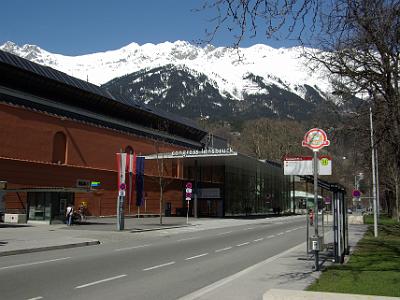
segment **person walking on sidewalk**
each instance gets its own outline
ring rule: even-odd
[[[313,226],[314,220],[314,213],[312,209],[309,210],[310,225]]]
[[[71,204],[69,204],[66,210],[66,221],[68,226],[71,226],[72,222],[73,213],[74,213],[73,205]]]

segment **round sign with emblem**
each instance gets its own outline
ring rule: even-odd
[[[125,190],[126,188],[126,184],[125,183],[121,183],[119,187],[120,190]]]
[[[325,157],[320,160],[322,165],[324,166],[328,166],[329,162],[329,159]]]
[[[303,147],[307,147],[314,151],[317,151],[325,147],[330,145],[330,141],[327,138],[327,136],[324,130],[317,128],[313,128],[306,133],[303,140],[302,145]]]

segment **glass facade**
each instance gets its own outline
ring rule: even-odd
[[[244,156],[238,156],[235,161],[227,161],[225,168],[225,187],[224,208],[225,216],[234,216],[259,215],[284,212],[290,209],[290,180],[289,176],[284,176],[282,169],[279,165],[273,163],[260,161]]]
[[[290,192],[291,188],[290,176],[284,176],[281,164],[267,161],[262,161],[234,152],[226,154],[217,152],[209,154],[187,154],[177,157],[178,155],[163,154],[163,158],[171,160],[169,169],[174,170],[174,165],[182,167],[182,178],[178,179],[193,182],[193,194],[197,196],[198,206],[197,212],[199,216],[212,217],[262,215],[285,212],[289,212],[292,208]],[[182,195],[182,207],[186,207],[184,189]],[[155,159],[155,155],[145,158],[149,161]]]

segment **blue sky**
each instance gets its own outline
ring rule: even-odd
[[[28,44],[34,44],[51,52],[67,55],[77,55],[115,49],[119,48],[133,42],[140,44],[182,40],[193,42],[206,37],[205,30],[213,27],[210,22],[211,11],[196,12],[192,10],[201,7],[203,0],[60,0],[3,0],[1,4],[0,21],[0,44],[11,40],[19,45]],[[255,38],[245,40],[240,46],[247,47],[260,42],[275,47],[286,47],[296,45],[296,42],[268,40],[261,34]],[[231,46],[234,41],[232,33],[220,32],[211,44],[218,46]]]

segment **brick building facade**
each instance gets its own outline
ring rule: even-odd
[[[7,181],[7,192],[4,197],[5,203],[5,211],[11,213],[26,213],[31,220],[63,220],[65,205],[72,203],[77,206],[84,202],[90,215],[105,216],[116,214],[117,180],[116,152],[135,150],[137,155],[143,155],[187,149],[201,149],[201,139],[207,134],[188,120],[160,112],[129,100],[112,95],[96,86],[69,76],[61,72],[35,64],[13,55],[0,51],[0,71],[2,75],[0,79],[0,180]],[[182,207],[182,193],[184,181],[180,179],[183,173],[182,166],[166,164],[163,176],[172,180],[165,190],[163,195],[171,204],[173,209]],[[159,191],[157,169],[154,162],[146,162],[145,175],[145,185],[146,213],[159,213]],[[99,181],[101,185],[94,190],[81,189],[77,186],[77,180]],[[134,192],[131,203],[126,202],[126,213],[136,213]]]

